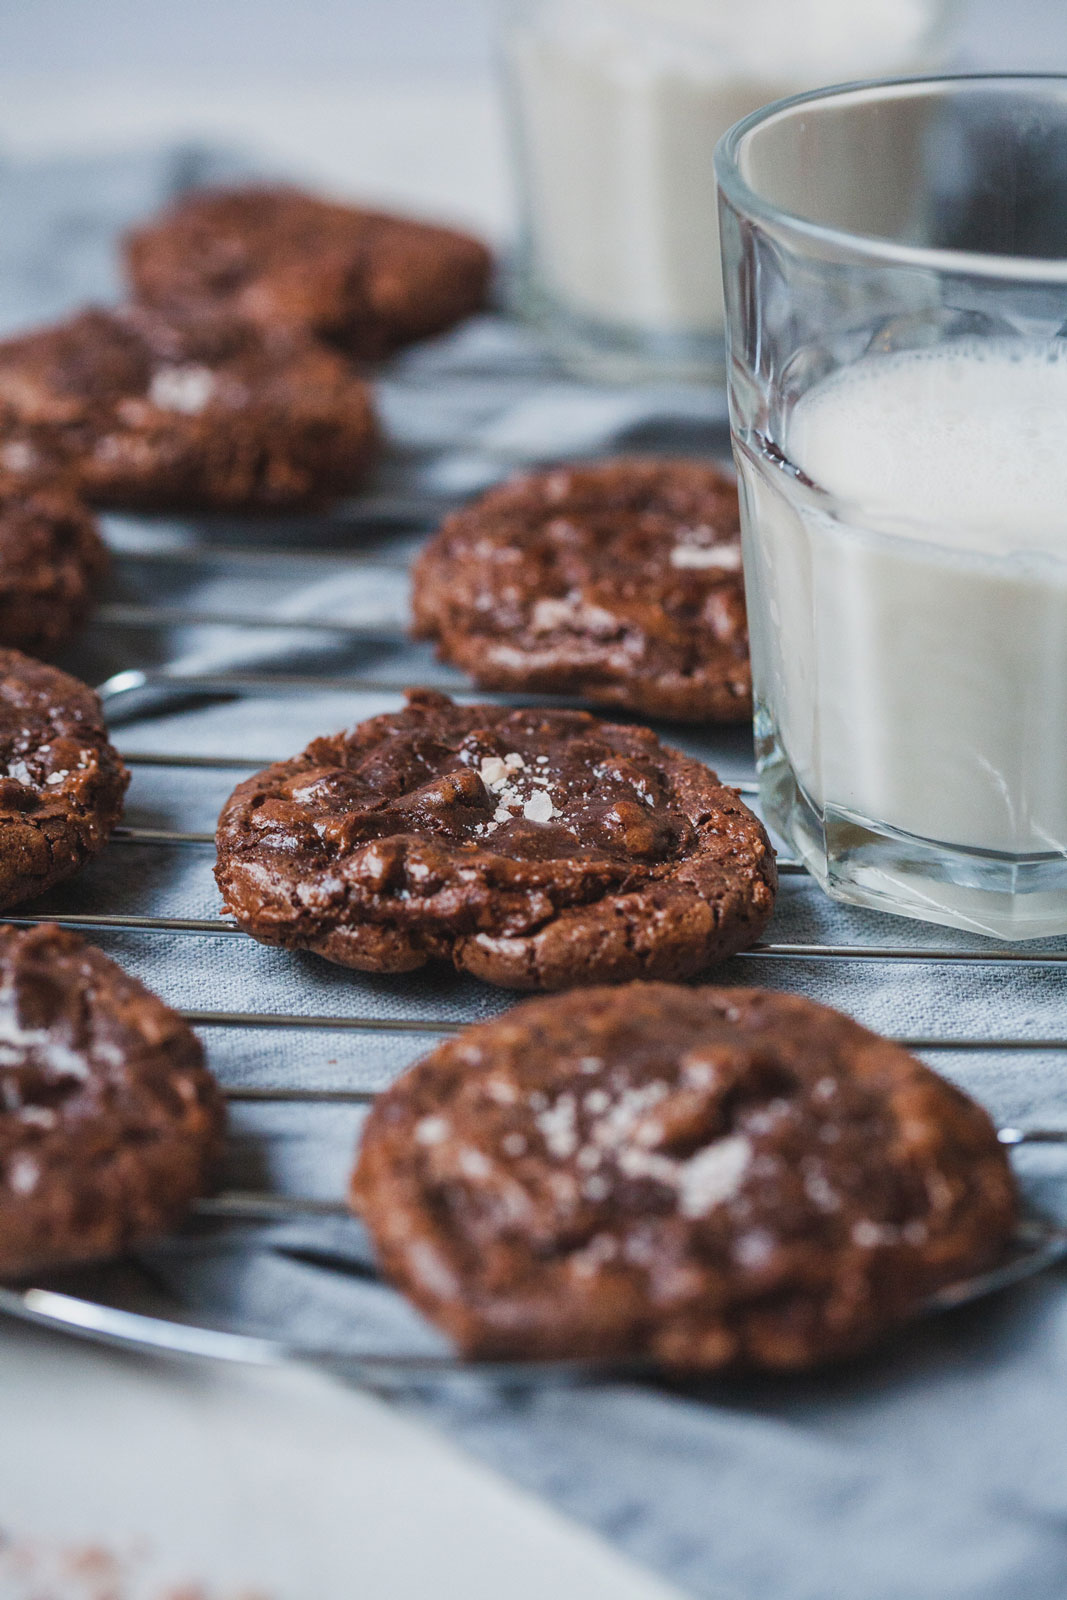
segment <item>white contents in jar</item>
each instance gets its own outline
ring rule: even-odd
[[[787,428],[786,455],[834,504],[830,511],[785,472],[742,459],[746,563],[757,695],[772,714],[795,775],[814,802],[930,841],[1017,856],[1067,854],[1067,347],[996,338],[952,341],[926,350],[866,358],[826,379],[800,398]]]
[[[535,270],[545,288],[568,309],[598,321],[666,334],[709,334],[722,329],[723,308],[713,149],[732,123],[772,100],[826,83],[919,70],[937,0],[752,0],[743,6],[728,0],[545,0],[527,5],[508,42],[523,141],[529,234]]]

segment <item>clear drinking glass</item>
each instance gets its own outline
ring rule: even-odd
[[[716,197],[712,155],[716,142],[736,120],[769,101],[831,82],[941,67],[946,27],[953,8],[946,0],[753,0],[740,7],[735,0],[501,0],[500,47],[512,134],[521,224],[513,281],[515,308],[543,330],[564,360],[583,371],[615,377],[703,377],[723,374],[724,346]]]
[[[853,85],[770,106],[734,127],[716,151],[727,311],[731,420],[740,482],[761,794],[768,819],[835,898],[1014,940],[1067,932],[1067,78],[1033,76],[935,79]]]

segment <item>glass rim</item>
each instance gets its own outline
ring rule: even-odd
[[[837,248],[854,256],[888,265],[924,269],[944,274],[965,274],[1003,281],[1025,281],[1047,284],[1067,284],[1067,259],[1001,254],[910,244],[814,222],[769,201],[750,186],[740,171],[739,158],[743,143],[763,126],[807,106],[838,100],[869,100],[903,98],[919,89],[999,88],[1058,84],[1064,92],[1067,127],[1067,73],[938,74],[855,81],[816,89],[770,102],[734,124],[717,143],[712,160],[720,193],[741,213],[751,217],[770,231]]]

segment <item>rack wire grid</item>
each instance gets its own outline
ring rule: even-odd
[[[589,454],[664,449],[728,458],[728,435],[717,405],[684,395],[651,402],[570,382],[505,319],[486,317],[458,335],[396,361],[377,378],[393,445],[375,490],[329,515],[279,518],[103,519],[115,557],[113,579],[72,668],[99,684],[106,712],[133,778],[125,821],[102,858],[61,890],[7,918],[22,925],[48,919],[86,932],[171,1001],[201,1032],[231,1108],[231,1157],[225,1187],[199,1205],[184,1232],[129,1261],[0,1289],[0,1311],[102,1340],[175,1352],[259,1362],[296,1359],[341,1367],[377,1383],[466,1370],[442,1341],[377,1280],[366,1239],[340,1199],[367,1103],[434,1041],[518,998],[446,972],[378,979],[254,944],[220,910],[211,877],[214,815],[241,774],[291,754],[314,735],[397,705],[406,685],[429,682],[465,699],[522,703],[522,697],[484,694],[407,639],[406,574],[411,555],[450,507],[516,469]],[[720,982],[769,982],[869,1013],[862,1018],[945,1066],[1019,1054],[1045,1083],[1067,1045],[1061,983],[1067,949],[1053,941],[1008,946],[829,904],[797,861],[779,855],[782,891],[771,935],[712,975]],[[937,1309],[1000,1287],[1067,1255],[1059,1228],[1032,1223],[998,1271],[936,1297]],[[758,809],[748,731],[673,728],[657,730],[707,760]],[[1067,1130],[1019,1126],[1029,1106],[1026,1098],[995,1108],[1006,1145],[1062,1143]],[[1022,982],[1032,1000],[1028,1030],[1006,1037],[994,1024],[1005,983]],[[590,1365],[494,1364],[493,1376],[586,1373]],[[903,1032],[884,1023],[901,1011],[940,1023]],[[951,1007],[940,1003],[945,968],[957,975]],[[286,1301],[280,1330],[270,1312],[273,1291]],[[263,1282],[249,1292],[249,1259]],[[266,998],[235,1006],[234,993]]]

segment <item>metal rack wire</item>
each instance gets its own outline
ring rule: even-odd
[[[81,1275],[77,1289],[49,1284],[0,1289],[0,1310],[95,1338],[171,1351],[256,1361],[298,1358],[359,1371],[376,1381],[421,1372],[458,1372],[463,1366],[445,1353],[346,1350],[191,1321],[180,1313],[142,1310],[105,1291],[105,1275]],[[275,543],[255,549],[218,542],[117,552],[117,573],[184,563],[223,573],[252,572],[268,581],[289,565],[345,564],[400,576],[407,567],[388,537],[429,530],[446,504],[424,494],[369,500],[330,524],[324,548]],[[330,691],[398,695],[413,675],[282,670],[268,660],[235,670],[186,671],[179,660],[138,666],[136,648],[122,649],[126,665],[100,686],[106,712],[116,721],[145,694],[166,706],[175,697],[200,700]],[[388,651],[405,643],[400,626],[357,623],[339,617],[286,618],[267,606],[236,613],[205,606],[114,598],[100,608],[93,626],[121,639],[150,630],[154,637],[176,630],[217,628],[312,636]],[[848,962],[1055,969],[1067,962],[1067,948],[960,947],[958,943],[837,943],[769,939],[747,950],[742,959],[759,963]],[[462,1024],[450,1017],[369,1009],[350,1015],[305,1015],[261,1010],[201,1009],[183,1011],[192,1025],[215,1030],[268,1030],[273,1036],[319,1033],[410,1038],[410,1059]],[[212,1226],[264,1226],[294,1220],[334,1222],[346,1214],[340,1200],[232,1187],[198,1206],[189,1243],[192,1249]],[[64,909],[61,898],[46,919],[74,928],[160,941],[196,937],[245,942],[246,936],[227,917]],[[996,1272],[937,1298],[939,1306],[998,1288],[1067,1255],[1067,1234],[1038,1226],[1023,1233],[1010,1259]],[[373,1099],[374,1089],[300,1083],[280,1087],[231,1082],[224,1091],[233,1105],[361,1107]],[[1067,1052],[1067,1020],[1063,1031],[1034,1037],[936,1034],[899,1036],[901,1044],[921,1052]],[[274,758],[245,751],[223,756],[195,750],[177,753],[123,750],[129,766],[212,776],[258,769]],[[112,837],[115,850],[149,847],[178,852],[210,849],[212,832],[139,824],[136,809]],[[1065,1141],[1065,1130],[1007,1128],[1001,1134],[1006,1144]],[[339,526],[374,532],[380,540],[373,552],[338,548]],[[458,696],[520,704],[523,697],[474,695],[461,679],[433,678]],[[798,860],[779,859],[779,870],[787,879],[803,879],[806,870]],[[493,1369],[527,1379],[545,1369],[538,1366]],[[24,925],[43,919],[29,910],[6,919]],[[735,787],[751,798],[756,784],[742,776]],[[537,703],[577,704],[559,697],[535,697]],[[587,1368],[553,1365],[555,1375]]]

